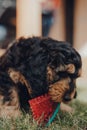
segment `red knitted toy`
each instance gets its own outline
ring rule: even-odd
[[[55,109],[56,109],[57,103],[54,103],[50,98],[48,94],[44,94],[46,95],[43,95],[34,99],[29,100],[29,103],[33,114],[33,118],[39,122],[37,123],[47,122],[48,122],[48,121],[52,115]]]

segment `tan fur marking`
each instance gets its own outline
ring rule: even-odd
[[[22,84],[26,84],[24,85],[26,86],[28,91],[31,96],[32,92],[30,85],[25,78],[20,72],[15,70],[11,68],[8,70],[8,73],[11,79],[16,83],[21,82]]]
[[[20,110],[19,100],[17,90],[15,88],[11,90],[11,95],[10,96],[11,100],[9,101],[7,101],[4,103],[3,104],[4,96],[0,95],[0,117],[4,117],[8,118],[12,117],[16,117],[20,116],[21,113]]]
[[[56,68],[56,72],[63,71],[65,71],[66,67],[65,69],[65,66],[61,65],[60,66]]]
[[[48,66],[47,69],[47,80],[50,81],[48,82],[53,81],[55,74],[53,70],[51,70],[53,69]]]
[[[73,99],[76,91],[76,88],[74,88],[74,90],[70,95],[71,99]]]
[[[63,96],[68,89],[69,89],[69,84],[68,86],[69,79],[68,78],[66,79],[62,79],[62,80],[55,83],[49,86],[49,94],[51,98],[54,102],[62,102],[63,100]]]
[[[82,69],[81,68],[78,72],[78,77],[80,77],[82,73]]]
[[[76,72],[75,71],[75,68],[74,64],[69,64],[66,66],[67,72],[72,73]]]

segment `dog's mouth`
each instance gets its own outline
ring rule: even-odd
[[[50,85],[49,90],[49,94],[51,98],[54,102],[62,102],[67,103],[71,101],[72,100],[77,97],[77,93],[76,89],[75,80],[72,79],[72,80],[69,78],[66,78],[62,79]]]
[[[71,82],[69,84],[69,90],[65,92],[64,96],[63,97],[63,102],[69,102],[77,97],[76,85],[75,81],[76,83],[75,79],[71,79]]]
[[[65,94],[63,98],[63,102],[66,103],[70,102],[71,101],[77,97],[77,91],[73,91],[72,94],[66,93]]]

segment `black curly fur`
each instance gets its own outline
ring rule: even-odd
[[[63,78],[69,77],[72,79],[71,81],[73,84],[73,79],[76,79],[78,76],[78,72],[81,68],[82,64],[80,55],[78,53],[75,49],[71,47],[71,45],[66,42],[57,41],[50,38],[46,38],[35,37],[31,38],[27,38],[27,39],[22,38],[15,42],[6,52],[0,59],[0,71],[5,74],[0,75],[0,94],[2,90],[2,85],[1,78],[6,78],[6,75],[9,68],[13,68],[16,70],[21,72],[28,82],[29,82],[32,89],[32,95],[29,97],[28,96],[30,95],[26,94],[27,96],[25,103],[28,99],[28,98],[33,98],[41,95],[48,92],[49,86],[50,84],[47,79],[47,67],[49,66],[53,69],[56,74],[54,80],[51,82],[53,83]],[[74,64],[75,68],[75,73],[71,74],[69,73],[65,70],[64,69],[60,71],[60,68],[59,70],[57,69],[61,66],[66,67],[64,66],[70,64],[70,63]],[[6,89],[10,90],[10,87],[14,86],[10,84],[14,84],[9,82],[9,81],[9,77],[5,80],[7,80],[8,83],[7,83],[9,87],[3,86],[4,94],[5,96],[7,92]],[[21,87],[18,87],[21,92],[20,91],[19,98],[21,95],[21,102],[23,97],[25,97],[24,93],[24,88],[22,91]],[[75,87],[75,85],[72,86],[71,89]],[[26,91],[25,93],[27,93],[27,89]],[[18,86],[18,84],[16,85]]]

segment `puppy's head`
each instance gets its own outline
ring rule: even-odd
[[[50,57],[49,64],[47,68],[47,78],[49,85],[49,95],[50,95],[52,100],[56,102],[66,102],[70,101],[74,98],[75,98],[77,94],[76,89],[76,83],[75,83],[77,78],[80,76],[81,76],[82,63],[81,58],[78,52],[67,43],[54,41],[54,46],[52,46],[49,42],[49,49]]]

